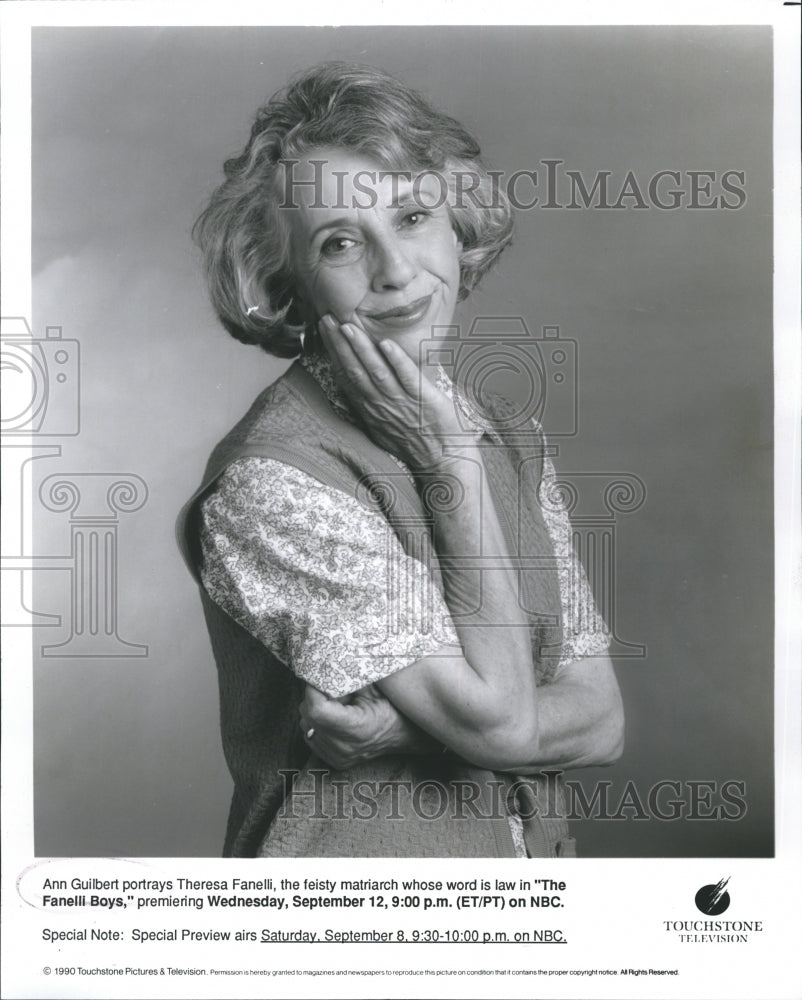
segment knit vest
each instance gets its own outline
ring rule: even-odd
[[[201,586],[202,603],[218,671],[223,749],[234,783],[223,856],[246,857],[514,857],[507,812],[512,807],[522,816],[530,856],[572,855],[574,842],[568,837],[563,789],[555,771],[524,779],[477,768],[446,752],[440,756],[388,755],[335,772],[309,751],[299,732],[299,707],[305,683],[211,599]],[[178,544],[198,584],[200,563],[199,504],[225,469],[239,458],[256,457],[283,461],[353,498],[388,521],[407,555],[425,560],[435,585],[442,588],[431,514],[434,505],[458,502],[443,483],[417,483],[358,427],[336,414],[316,380],[298,362],[258,397],[248,412],[213,450],[201,484],[181,511],[177,526]],[[538,683],[548,683],[559,659],[562,637],[559,587],[554,553],[538,501],[543,447],[504,430],[510,406],[495,398],[485,408],[504,445],[493,444],[486,434],[480,443],[486,475],[511,556],[517,560],[518,600],[528,619]]]

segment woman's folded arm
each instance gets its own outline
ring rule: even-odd
[[[538,740],[536,745],[522,748],[522,756],[509,768],[494,762],[490,766],[520,774],[535,773],[546,768],[571,768],[612,764],[621,756],[624,744],[624,715],[621,697],[609,657],[605,654],[575,661],[560,668],[552,682],[538,688]],[[302,728],[316,727],[316,745],[322,757],[334,767],[346,768],[360,761],[389,753],[430,754],[439,750],[440,744],[404,715],[372,686],[344,700],[331,699],[309,686],[302,707]]]
[[[489,489],[480,448],[466,444],[442,457],[436,467],[426,470],[425,481],[429,493],[440,484],[462,500],[446,510],[432,505],[433,536],[442,571],[443,590],[460,643],[459,648],[425,656],[411,666],[379,682],[380,688],[401,712],[456,753],[475,764],[500,769],[511,768],[538,744],[538,697],[528,621],[520,605],[517,578],[510,567],[507,546]],[[482,571],[460,568],[460,560],[481,559]]]

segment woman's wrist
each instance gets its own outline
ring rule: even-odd
[[[481,452],[476,444],[462,441],[442,445],[439,451],[426,460],[417,460],[413,459],[408,463],[413,476],[419,483],[428,485],[439,476],[446,480],[456,477],[463,478],[475,470],[478,464],[482,464]]]

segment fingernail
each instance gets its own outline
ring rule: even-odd
[[[350,340],[354,338],[354,332],[352,328],[347,324],[343,324],[340,328],[344,336]]]

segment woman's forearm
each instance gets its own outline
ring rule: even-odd
[[[437,468],[417,473],[422,496],[451,495],[455,499],[449,504],[429,503],[426,510],[433,522],[433,540],[442,575],[444,595],[466,659],[478,677],[486,683],[524,692],[535,690],[532,655],[527,618],[520,604],[516,574],[510,563],[508,547],[492,497],[480,447],[462,447],[444,456]]]
[[[461,646],[450,659],[438,656],[426,657],[415,666],[430,664],[430,669],[420,670],[425,693],[421,718],[421,698],[409,704],[399,674],[380,685],[397,705],[430,732],[440,733],[446,745],[474,762],[496,767],[512,767],[529,760],[538,742],[537,694],[528,625],[518,597],[516,576],[509,563],[507,544],[489,490],[480,448],[463,447],[444,456],[435,467],[415,472],[422,496],[451,495],[458,499],[452,504],[429,503],[435,549],[441,566],[444,594]]]

